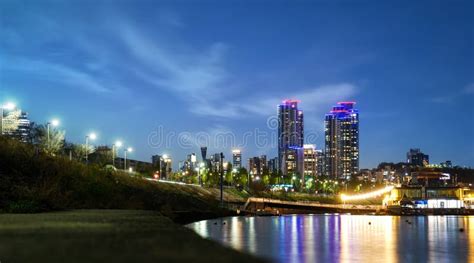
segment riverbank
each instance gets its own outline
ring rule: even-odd
[[[174,223],[169,219],[156,212],[131,210],[76,210],[71,211],[30,214],[0,214],[0,262],[135,262],[264,262],[264,261],[222,246],[215,242],[204,239],[189,229]]]

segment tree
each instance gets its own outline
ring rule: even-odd
[[[39,146],[46,153],[54,156],[62,152],[64,144],[65,131],[56,129],[52,127],[49,128],[49,136],[48,131],[47,125],[34,125],[32,129],[32,135],[33,143]]]
[[[234,182],[234,176],[233,167],[231,163],[229,161],[227,164],[227,169],[225,175],[224,180],[228,185],[232,185]]]

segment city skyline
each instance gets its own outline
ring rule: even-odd
[[[467,107],[474,96],[472,39],[466,38],[474,21],[464,6],[435,3],[427,7],[421,4],[412,5],[408,10],[402,3],[392,12],[383,3],[371,7],[331,4],[315,9],[298,6],[286,9],[284,5],[265,6],[257,4],[251,11],[238,6],[213,5],[203,7],[203,14],[212,12],[212,16],[196,16],[194,8],[168,4],[164,6],[144,2],[137,6],[120,3],[112,7],[105,4],[30,5],[25,9],[21,2],[2,2],[1,46],[5,56],[1,65],[0,102],[12,101],[30,114],[30,119],[41,124],[58,117],[69,141],[80,142],[91,130],[99,133],[97,144],[111,144],[118,138],[139,149],[132,158],[148,161],[153,154],[169,154],[177,162],[191,152],[199,153],[199,143],[192,149],[180,149],[175,144],[168,148],[149,147],[148,136],[162,126],[165,132],[189,132],[190,138],[199,133],[234,132],[238,138],[247,131],[256,128],[268,131],[267,119],[276,114],[276,106],[285,98],[300,99],[305,113],[305,131],[319,136],[311,144],[324,149],[324,113],[339,101],[355,100],[362,113],[360,121],[360,168],[371,168],[383,161],[403,162],[408,148],[422,148],[434,163],[450,160],[459,165],[474,166],[474,144],[469,139],[474,132],[472,108]],[[253,156],[277,156],[277,148],[261,148],[251,145],[242,151],[243,160]],[[389,40],[374,21],[397,28]],[[226,16],[232,12],[250,19],[246,22],[232,23]],[[281,17],[284,9],[289,18],[272,25],[271,17]],[[82,19],[86,12],[95,29],[84,25]],[[224,151],[231,157],[232,146],[227,149],[209,149],[209,153]],[[269,21],[259,19],[259,12],[269,12]],[[252,25],[258,25],[257,35],[246,31]],[[231,34],[220,24],[226,24],[235,34]],[[277,35],[281,31],[290,44]],[[311,28],[299,31],[301,24]],[[246,44],[246,39],[254,39],[250,46]],[[333,17],[323,14],[330,11]],[[431,32],[429,36],[419,32]]]

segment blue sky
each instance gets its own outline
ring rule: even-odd
[[[243,147],[244,159],[259,154],[276,155],[275,146],[270,143],[275,131],[270,129],[277,104],[284,98],[298,98],[305,113],[305,129],[309,142],[323,148],[323,117],[332,105],[341,100],[355,100],[361,113],[360,133],[361,167],[372,167],[383,161],[403,161],[409,147],[418,147],[430,155],[432,162],[451,160],[456,164],[474,166],[474,111],[471,104],[474,99],[474,6],[472,1],[359,1],[135,1],[5,1],[0,1],[0,101],[13,101],[30,113],[32,120],[43,123],[52,118],[59,118],[71,142],[82,142],[85,134],[95,130],[99,135],[98,144],[109,144],[119,138],[135,148],[134,158],[148,160],[152,154],[170,154],[176,163],[191,152],[198,152],[204,138],[215,138],[210,143],[210,152],[224,151],[229,157],[232,144]],[[236,138],[226,144],[214,142],[222,134]],[[161,143],[158,134],[162,131],[169,136],[168,143]],[[254,142],[262,133],[267,141]]]

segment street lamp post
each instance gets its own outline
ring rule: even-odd
[[[86,145],[85,154],[86,164],[88,164],[89,147],[89,140],[95,140],[97,137],[98,136],[94,133],[92,133],[90,134],[85,137],[86,141]]]
[[[112,151],[112,163],[115,168],[115,163],[116,153],[119,148],[123,145],[121,141],[117,141],[113,144]]]
[[[224,205],[223,196],[223,190],[224,168],[223,164],[224,160],[224,155],[221,151],[220,155],[221,159],[220,157],[220,199],[221,207],[225,206]]]
[[[131,152],[134,150],[130,147],[124,150],[124,170],[127,170],[127,152]]]
[[[250,191],[250,182],[251,174],[253,177],[253,173],[251,170],[248,174],[248,188]]]
[[[49,151],[51,147],[50,140],[50,126],[52,125],[53,127],[57,127],[59,125],[59,121],[55,119],[51,120],[53,121],[47,123],[47,146]]]

